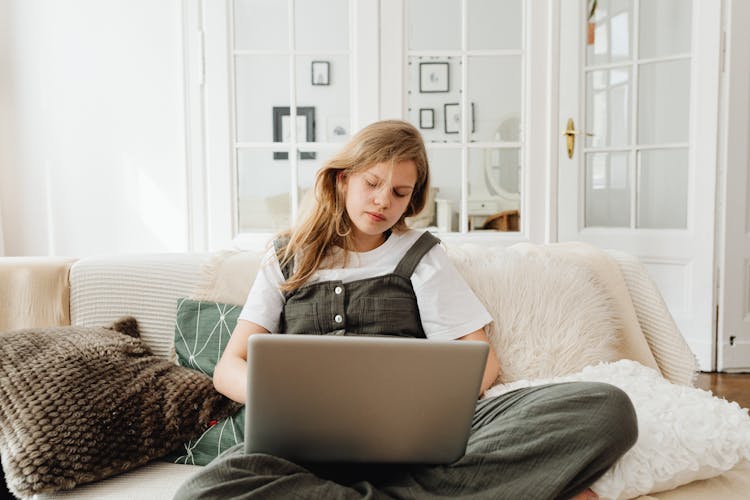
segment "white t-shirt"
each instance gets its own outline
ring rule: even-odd
[[[490,323],[493,319],[452,264],[441,245],[435,245],[419,262],[410,278],[416,297],[423,329],[428,338],[450,340],[472,333]],[[324,281],[341,281],[345,283],[392,273],[401,259],[421,235],[421,231],[409,230],[402,233],[393,233],[382,245],[368,252],[350,252],[346,267],[318,269],[308,283]],[[274,249],[269,249],[263,261],[239,318],[258,324],[271,332],[278,332],[281,315],[285,301],[284,294],[279,288],[284,280]]]

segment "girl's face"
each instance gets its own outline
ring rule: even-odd
[[[384,241],[383,234],[397,223],[408,207],[417,178],[417,168],[413,160],[407,160],[395,164],[387,163],[378,163],[366,170],[352,174],[342,179],[345,196],[345,208],[351,221],[356,251],[366,251],[374,249]]]

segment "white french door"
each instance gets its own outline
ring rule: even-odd
[[[558,236],[560,241],[579,240],[604,248],[623,250],[639,257],[657,283],[679,327],[704,370],[715,368],[714,335],[715,308],[714,251],[721,11],[720,2],[673,0],[601,0],[594,2],[571,0],[560,5],[560,62],[559,131],[572,130],[560,140],[558,183],[559,191]],[[574,147],[569,155],[568,142]]]

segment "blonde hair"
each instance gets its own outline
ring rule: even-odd
[[[302,286],[331,254],[335,247],[344,249],[344,264],[349,251],[353,249],[353,239],[350,220],[345,207],[345,197],[340,181],[351,174],[362,172],[379,163],[389,163],[393,166],[403,161],[412,161],[416,164],[417,178],[406,211],[391,229],[398,232],[406,229],[405,218],[419,213],[424,207],[429,187],[429,165],[423,140],[418,130],[407,122],[396,120],[386,120],[373,123],[360,131],[335,155],[329,159],[317,173],[314,187],[315,199],[314,205],[295,228],[279,235],[290,238],[288,244],[276,251],[282,269],[297,256],[296,268],[291,276],[280,288],[284,291],[292,291]]]

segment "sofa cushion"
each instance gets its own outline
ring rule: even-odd
[[[596,275],[588,268],[557,256],[532,254],[525,255],[508,249],[479,247],[467,244],[449,248],[448,254],[460,273],[493,317],[493,321],[488,329],[488,335],[500,363],[501,372],[499,380],[506,382],[522,379],[557,376],[575,372],[590,364],[621,359],[619,349],[621,338],[618,334],[620,319],[615,312],[612,299]]]
[[[196,370],[209,376],[213,375],[215,367],[223,352],[234,328],[242,308],[239,306],[214,302],[204,302],[184,298],[178,300],[175,330],[175,347],[178,363],[182,366]],[[244,407],[232,416],[215,422],[199,436],[194,439],[187,440],[175,454],[170,455],[169,459],[177,463],[196,465],[206,465],[222,452],[244,440]]]
[[[750,420],[747,409],[740,408],[738,404],[714,397],[710,392],[668,382],[656,371],[631,360],[622,360],[612,363],[601,363],[595,366],[590,366],[575,374],[531,381],[520,381],[493,387],[487,391],[486,398],[524,387],[573,381],[588,381],[608,383],[617,386],[628,394],[635,408],[638,421],[639,436],[635,445],[612,466],[591,488],[603,498],[632,498],[645,494],[669,490],[694,481],[714,477],[750,459]]]
[[[237,405],[216,392],[209,377],[173,364],[153,354],[139,338],[138,324],[133,317],[113,324],[113,329],[77,326],[21,330],[0,335],[0,452],[8,484],[14,494],[24,497],[39,493],[72,488],[78,484],[91,482],[128,470],[164,455],[186,440],[199,435],[212,420],[223,418],[237,409]]]
[[[213,302],[203,302],[181,297],[177,303],[177,311],[176,315],[174,345],[179,365],[197,370],[209,377],[213,376],[215,367],[223,352],[234,328],[242,308],[236,305]]]
[[[256,275],[261,265],[267,265],[263,260],[264,252],[229,250],[223,250],[215,253],[201,267],[200,276],[190,297],[196,300],[240,305],[244,305]]]

